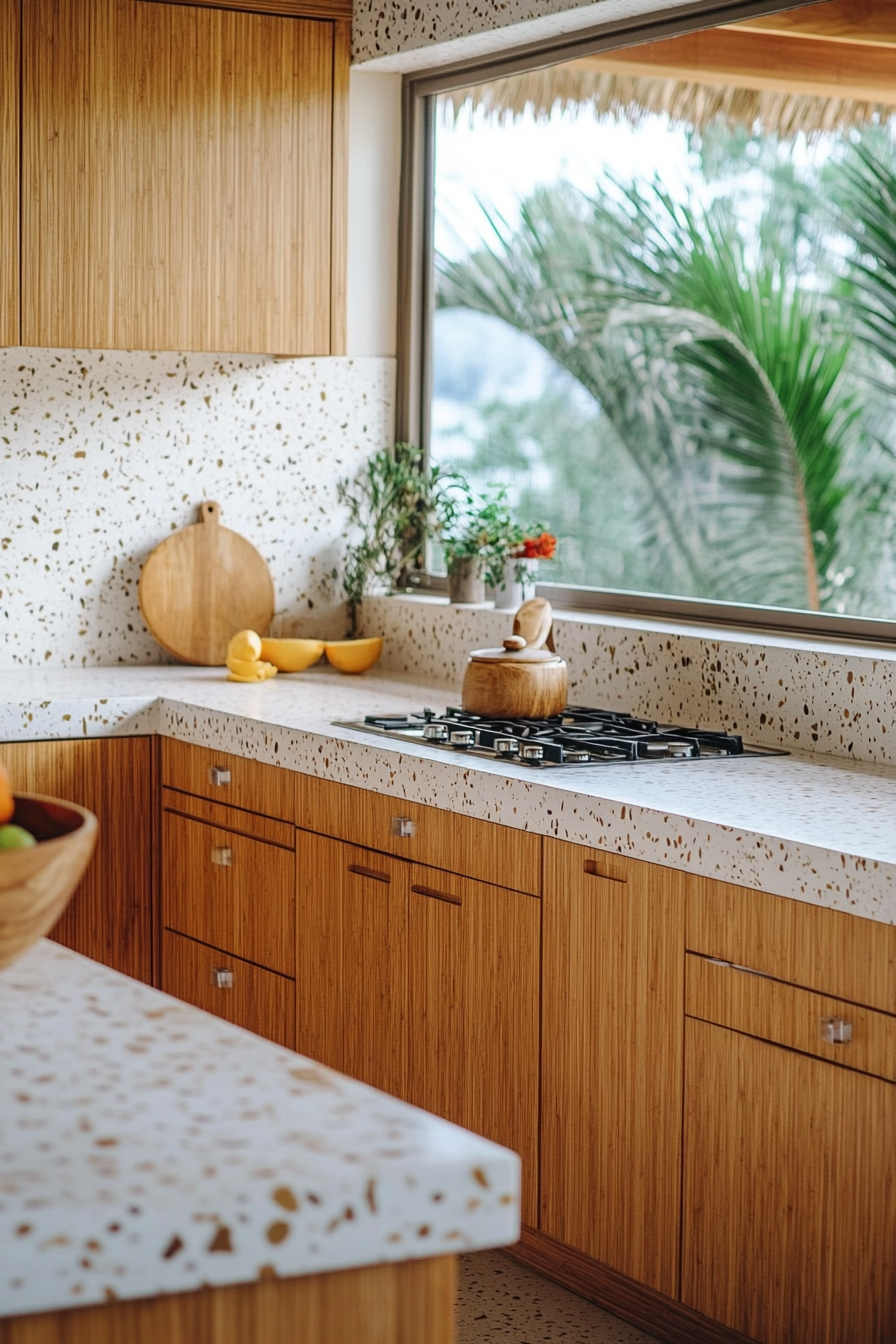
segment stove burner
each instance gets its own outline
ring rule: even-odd
[[[745,746],[739,735],[704,728],[667,725],[621,712],[569,705],[561,714],[542,719],[492,719],[470,714],[459,708],[450,706],[441,714],[429,708],[409,714],[366,715],[363,723],[353,722],[338,725],[453,751],[459,751],[533,768],[630,763],[648,763],[787,754],[778,750]]]

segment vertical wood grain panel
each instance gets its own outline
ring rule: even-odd
[[[295,851],[166,810],[163,823],[163,926],[290,977],[295,971]],[[214,861],[223,857],[222,850],[229,858],[229,864]]]
[[[343,903],[344,986],[344,1072],[400,1098],[407,1099],[408,1083],[407,1051],[408,1047],[408,865],[378,854],[345,846],[340,873]],[[388,876],[388,883],[351,869],[354,868]]]
[[[295,775],[289,770],[226,752],[165,737],[161,739],[161,751],[163,782],[168,787],[204,797],[216,803],[226,804],[290,822],[294,821],[295,799]],[[212,769],[229,771],[230,780],[222,784],[212,784]]]
[[[21,0],[0,0],[0,346],[14,346],[20,344],[20,103],[20,16]]]
[[[351,0],[144,0],[148,3],[190,4],[194,6],[223,9],[230,9],[303,18],[343,19],[351,20],[352,14]]]
[[[297,838],[298,891],[296,929],[297,1031],[296,1048],[321,1062],[401,1098],[407,1095],[407,974],[408,866],[386,856],[301,832]]]
[[[896,1319],[896,1086],[704,1022],[687,1020],[682,1300],[693,1308],[756,1340],[803,1344],[892,1344]]]
[[[293,1344],[309,1340],[321,1344],[453,1344],[456,1285],[456,1257],[444,1257],[219,1287],[16,1318],[0,1319],[0,1344]]]
[[[295,986],[292,980],[166,929],[163,934],[162,966],[162,991],[288,1048],[295,1047]],[[233,978],[231,987],[222,988],[215,984],[213,972],[217,967],[230,970]]]
[[[76,951],[150,984],[152,977],[153,924],[151,870],[150,738],[72,740],[4,744],[0,752],[16,791],[42,793],[77,802],[97,814],[99,830],[95,855],[63,916],[49,936]]]
[[[341,880],[344,847],[341,842],[302,831],[296,831],[296,1050],[332,1068],[345,1072],[343,982],[344,962],[343,907]]]
[[[896,1083],[896,1017],[822,995],[759,974],[689,953],[686,958],[686,1014],[820,1058],[834,1065],[848,1067]],[[842,1018],[851,1024],[851,1040],[835,1044],[822,1038],[820,1023],[825,1018]]]
[[[349,75],[351,55],[351,22],[334,23],[333,70],[332,173],[331,240],[330,355],[345,355],[347,347],[347,276],[348,254],[348,129]]]
[[[537,898],[415,866],[411,870],[409,934],[409,1101],[520,1153],[523,1165],[522,1217],[532,1226],[538,1219],[538,1126],[540,938],[541,906]]]
[[[692,951],[752,968],[775,978],[896,1014],[896,926],[703,877],[691,877],[688,890],[687,947]]]
[[[541,836],[522,830],[326,779],[296,773],[296,822],[300,827],[451,872],[536,895],[541,893]],[[412,835],[395,836],[392,823],[400,817],[412,821]]]
[[[34,345],[293,353],[329,353],[330,339],[333,24],[131,0],[29,0],[24,24],[24,212],[23,341]]]
[[[675,870],[613,857],[559,841],[544,842],[541,1230],[670,1297],[677,1296],[682,1082],[685,878]]]

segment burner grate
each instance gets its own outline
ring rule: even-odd
[[[679,761],[788,754],[779,750],[744,746],[741,736],[711,729],[664,724],[624,712],[569,705],[561,714],[541,719],[487,719],[450,706],[442,714],[427,707],[416,713],[366,715],[363,722],[339,723],[343,726],[447,750],[515,763],[531,768]]]

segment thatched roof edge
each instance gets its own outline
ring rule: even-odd
[[[824,98],[796,92],[762,91],[672,79],[655,79],[561,65],[470,87],[443,96],[440,102],[450,120],[481,109],[490,120],[518,119],[528,112],[539,120],[547,120],[556,107],[577,114],[607,115],[636,126],[647,116],[665,113],[672,122],[702,131],[718,119],[762,133],[775,133],[787,139],[799,132],[811,135],[886,122],[896,111],[893,107],[846,98]]]

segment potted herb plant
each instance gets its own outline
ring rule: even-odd
[[[439,528],[441,520],[454,520],[457,494],[448,489],[460,479],[436,466],[424,469],[419,450],[411,444],[400,442],[373,455],[354,479],[343,480],[339,485],[339,498],[348,508],[350,524],[356,529],[357,539],[348,546],[342,571],[342,588],[346,601],[350,638],[357,638],[358,617],[363,597],[374,589],[388,592],[402,586],[411,570],[420,563],[427,537]]]
[[[486,581],[495,587],[500,583],[506,557],[524,540],[524,531],[514,519],[505,487],[494,487],[484,494],[476,494],[463,482],[459,487],[455,481],[456,490],[447,492],[440,503],[438,511],[441,530],[440,540],[448,571],[449,597],[452,602],[466,604],[484,601]]]

